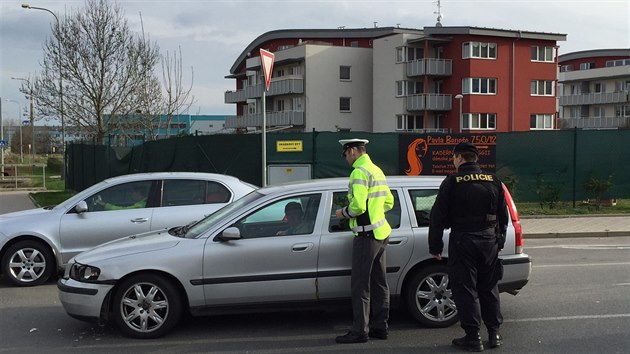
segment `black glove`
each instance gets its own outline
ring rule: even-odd
[[[502,250],[504,247],[506,240],[506,233],[504,232],[499,232],[497,235],[497,241],[499,250]]]

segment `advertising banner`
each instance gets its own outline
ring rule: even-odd
[[[461,142],[470,142],[476,145],[479,150],[479,163],[482,170],[489,172],[495,172],[496,166],[496,134],[450,134],[437,133],[433,134],[405,134],[399,136],[399,149],[400,153],[399,160],[399,174],[412,176],[419,175],[448,175],[455,172],[455,168],[452,161],[452,153],[454,146]]]

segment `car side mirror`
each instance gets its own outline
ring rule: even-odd
[[[82,200],[74,207],[74,210],[79,214],[80,214],[87,211],[88,209],[87,203],[86,202]]]
[[[238,228],[234,227],[229,227],[223,231],[219,237],[219,239],[224,241],[235,240],[241,239],[240,231]]]

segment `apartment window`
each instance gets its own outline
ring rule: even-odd
[[[610,60],[606,62],[606,67],[610,67],[621,66],[630,65],[630,59],[622,59],[618,60]]]
[[[406,61],[405,48],[406,47],[397,47],[396,50],[396,61],[397,63],[404,62]]]
[[[289,75],[301,75],[302,70],[301,66],[297,65],[295,66],[293,66],[287,69],[289,71]]]
[[[464,113],[463,116],[462,129],[479,130],[492,130],[496,129],[496,113]]]
[[[554,81],[550,80],[551,81],[541,80],[531,80],[531,96],[554,96]]]
[[[284,111],[285,106],[284,102],[285,104],[284,100],[280,100],[276,101],[276,110],[277,112],[281,112]]]
[[[423,123],[423,115],[410,115],[402,114],[396,116],[397,122],[396,129],[406,131],[415,130],[419,130],[424,128]]]
[[[496,94],[496,79],[492,78],[464,78],[463,81],[462,92],[466,94]]]
[[[594,69],[595,67],[595,63],[593,62],[589,62],[591,63],[580,63],[580,70],[585,70]]]
[[[593,109],[593,117],[597,117],[600,118],[605,117],[605,108],[600,106],[594,106]]]
[[[554,115],[552,114],[530,114],[530,130],[536,130],[553,129],[553,125]]]
[[[402,97],[407,95],[408,90],[407,81],[396,81],[396,97]]]
[[[408,83],[410,84],[410,86],[409,93],[414,94],[422,94],[424,90],[424,85],[422,81],[416,81]]]
[[[340,66],[340,80],[345,81],[350,81],[351,79],[351,67],[349,66]]]
[[[560,68],[560,72],[568,72],[573,71],[573,65],[562,65]]]
[[[247,110],[248,114],[256,114],[257,112],[257,107],[256,102],[248,102],[247,106]]]
[[[350,46],[353,47],[359,47],[359,42],[357,41],[351,41]]]
[[[630,117],[630,105],[619,105],[615,106],[615,116],[618,117]]]
[[[285,76],[285,72],[284,68],[281,68],[276,70],[276,74],[275,77],[281,77]]]
[[[423,48],[418,48],[408,47],[406,48],[407,52],[407,61],[410,61],[423,59]]]
[[[594,91],[592,92],[598,93],[602,93],[606,91],[605,83],[595,83],[594,86]]]
[[[351,112],[351,98],[349,97],[340,97],[339,102],[339,110],[342,112]]]
[[[531,49],[531,61],[550,62],[554,62],[554,47],[532,46]]]
[[[615,82],[615,92],[617,92],[630,91],[630,80],[626,80],[626,81],[621,80]]]
[[[462,50],[462,58],[465,59],[473,58],[488,59],[496,59],[497,49],[496,51],[497,46],[496,43],[478,42],[464,42]]]
[[[292,99],[292,110],[297,111],[303,111],[302,101],[302,97],[295,97],[293,98]]]

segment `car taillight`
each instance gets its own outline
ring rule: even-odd
[[[512,222],[515,232],[515,253],[519,254],[523,252],[523,245],[522,228],[520,222],[520,220],[516,206],[506,186],[502,184],[505,195],[506,201]]]

